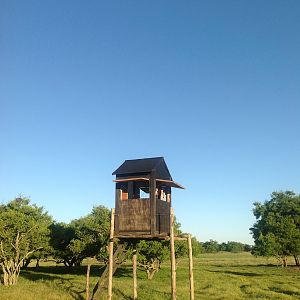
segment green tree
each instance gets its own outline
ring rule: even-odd
[[[227,251],[227,243],[223,242],[220,244],[219,245],[219,251]]]
[[[248,244],[244,244],[244,251],[247,252],[251,252],[252,248],[252,246]]]
[[[48,247],[50,230],[49,227],[52,222],[52,219],[42,208],[35,205],[30,205],[30,201],[28,198],[21,196],[0,207],[0,263],[3,274],[3,285],[12,285],[16,284],[19,276],[21,266],[23,265],[25,260],[38,251]]]
[[[76,263],[76,259],[73,254],[69,248],[69,247],[71,240],[75,239],[75,231],[73,227],[72,227],[68,224],[61,222],[59,223],[53,223],[51,226],[51,245],[53,249],[53,254],[54,258],[60,261],[61,260],[65,265],[70,267],[75,265]]]
[[[239,242],[232,241],[228,241],[226,245],[226,251],[235,253],[239,253],[244,251],[244,244],[243,244]]]
[[[188,252],[188,248],[187,243],[185,240],[175,240],[174,242],[175,254],[175,258],[178,259],[187,256]],[[175,215],[174,218],[174,235],[177,236],[182,235],[183,233],[181,229],[181,224],[177,219]],[[168,249],[170,249],[170,245],[168,243]]]
[[[88,215],[84,217],[71,221],[70,224],[58,223],[52,225],[52,245],[54,249],[54,256],[59,259],[62,259],[65,265],[71,267],[80,265],[83,259],[87,257],[93,257],[98,255],[102,252],[106,252],[106,248],[109,236],[110,222],[110,211],[103,206],[98,206],[93,208],[92,212]]]
[[[136,244],[132,243],[131,242],[130,246],[137,249],[138,255],[138,261],[140,266],[146,271],[148,280],[153,278],[153,277],[159,270],[162,262],[168,258],[170,254],[170,241],[147,241],[143,240]],[[175,250],[175,255],[176,259],[187,256],[188,250],[187,241],[183,240],[179,240],[174,242]],[[194,236],[192,239],[192,247],[194,255],[198,255],[202,250],[201,245]],[[175,236],[182,234],[181,225],[175,217],[174,219],[174,232]]]
[[[136,247],[138,255],[137,259],[140,266],[143,267],[147,274],[147,278],[150,280],[153,278],[154,274],[158,272],[160,268],[161,264],[165,259],[169,257],[169,243],[165,241],[149,241],[141,240],[137,245]]]
[[[193,256],[196,257],[201,253],[204,251],[202,245],[197,239],[196,237],[192,237],[192,248]]]
[[[210,239],[209,241],[203,243],[202,246],[205,252],[208,253],[216,253],[218,252],[220,247],[219,246],[218,242],[214,240]]]
[[[295,262],[299,267],[300,243],[300,196],[290,191],[284,192],[272,192],[270,200],[263,203],[263,204],[255,202],[253,212],[257,220],[256,222],[250,230],[252,233],[254,239],[255,245],[252,250],[253,255],[274,256],[281,262],[283,266],[287,266],[287,256],[291,255],[295,257]]]

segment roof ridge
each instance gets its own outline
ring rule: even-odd
[[[163,156],[160,156],[156,157],[149,157],[145,158],[131,159],[127,159],[124,161],[130,161],[143,160],[158,159],[164,159],[164,157]]]

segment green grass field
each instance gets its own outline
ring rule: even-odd
[[[278,266],[274,259],[256,258],[247,253],[240,254],[224,253],[216,254],[203,254],[194,259],[195,299],[296,299],[300,299],[300,269],[292,266],[285,269]],[[11,287],[0,286],[0,300],[23,299],[33,300],[78,299],[85,299],[85,279],[86,267],[84,266],[71,270],[64,267],[45,264],[38,269],[31,267],[21,272],[18,285]],[[154,277],[152,281],[147,281],[145,271],[138,270],[138,293],[139,299],[170,299],[170,268],[169,263],[164,263],[162,268]],[[131,265],[124,265],[114,274],[113,284],[114,299],[131,299],[132,291]],[[189,299],[188,263],[187,259],[178,260],[177,272],[177,299]],[[91,272],[91,290],[94,285],[100,272],[98,266],[93,266]],[[292,258],[289,263],[293,264]]]

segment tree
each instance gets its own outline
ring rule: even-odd
[[[51,226],[51,245],[53,249],[53,255],[55,259],[57,259],[62,260],[62,261],[65,265],[66,266],[74,266],[76,263],[76,259],[72,254],[71,250],[69,248],[70,243],[75,237],[75,230],[68,224],[61,222],[59,223],[53,223]]]
[[[88,215],[84,217],[71,221],[70,224],[58,223],[52,225],[52,245],[54,249],[54,256],[63,260],[65,265],[71,267],[80,265],[83,259],[87,257],[93,257],[104,251],[108,241],[110,226],[110,211],[103,206],[98,206],[93,208],[92,212]]]
[[[147,274],[147,278],[151,280],[155,274],[159,271],[162,262],[168,258],[170,254],[170,241],[148,241],[142,240],[136,244],[133,242],[129,243],[130,248],[136,248],[138,253],[138,257],[137,258],[140,266],[145,270]],[[187,241],[175,241],[175,255],[176,259],[187,256],[188,250]],[[198,255],[202,249],[200,244],[194,236],[192,239],[192,247],[194,255]],[[183,233],[180,228],[181,225],[174,216],[174,231],[175,235],[179,235]]]
[[[295,262],[299,267],[300,243],[300,195],[297,195],[293,192],[288,191],[284,192],[273,192],[271,195],[271,199],[263,204],[255,202],[253,212],[257,220],[256,222],[250,230],[252,233],[254,239],[255,245],[252,250],[253,255],[274,256],[281,262],[284,267],[287,266],[287,256],[291,255],[294,256]]]
[[[203,252],[203,248],[201,243],[198,241],[196,237],[192,237],[192,252],[194,257],[196,257],[201,253]]]
[[[223,242],[220,244],[219,245],[219,251],[227,251],[227,243]]]
[[[243,244],[239,242],[232,241],[228,241],[226,245],[226,251],[235,253],[239,253],[244,251],[244,244]]]
[[[138,255],[137,259],[140,266],[143,267],[147,274],[147,278],[150,280],[152,279],[155,273],[159,271],[162,262],[168,257],[170,252],[169,251],[168,242],[162,241],[149,241],[141,240],[137,245],[137,249]]]
[[[247,252],[251,252],[252,248],[252,246],[248,244],[244,244],[244,251]]]
[[[202,246],[205,252],[208,253],[217,253],[219,250],[219,245],[217,241],[211,239],[208,241],[203,243]]]
[[[41,249],[48,247],[49,237],[50,232],[49,227],[52,221],[51,217],[42,208],[35,205],[30,205],[30,200],[27,198],[22,196],[17,198],[16,198],[5,205],[0,205],[0,263],[3,274],[3,285],[15,285],[17,282],[21,267],[26,259]]]
[[[42,250],[41,248],[40,250],[33,253],[23,261],[23,267],[28,267],[28,265],[33,261],[31,260],[35,260],[35,266],[38,267],[40,266],[40,261],[46,259],[53,254],[52,248],[51,248],[50,244],[46,243]]]

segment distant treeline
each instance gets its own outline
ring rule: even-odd
[[[230,241],[221,243],[219,243],[215,240],[211,240],[201,243],[202,253],[216,253],[222,251],[230,252],[234,253],[247,252],[251,252],[252,248],[252,246],[248,244],[244,244],[239,242],[234,241]]]

